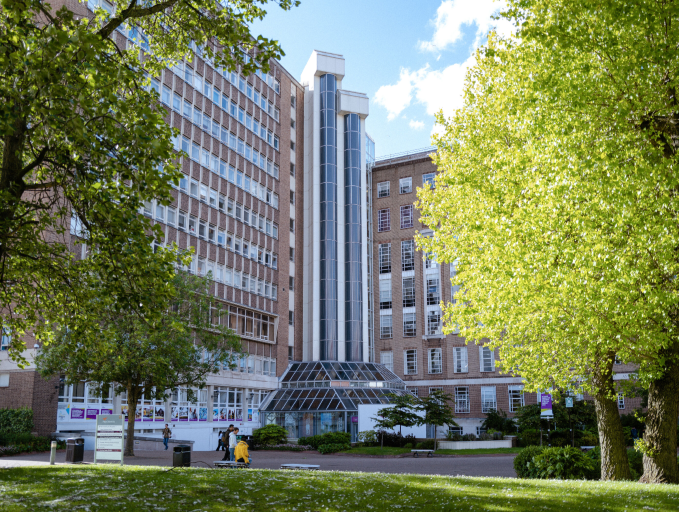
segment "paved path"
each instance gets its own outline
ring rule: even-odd
[[[427,474],[516,477],[513,467],[514,456],[506,455],[475,457],[471,456],[459,457],[420,457],[388,458],[328,455],[307,452],[254,451],[252,467],[264,469],[279,469],[282,463],[320,464],[321,470]],[[143,451],[137,450],[137,456],[125,458],[125,463],[132,465],[172,466],[172,451]],[[0,468],[17,467],[31,465],[45,465],[49,463],[49,453],[0,457]],[[221,459],[224,452],[192,452],[192,467],[212,467],[212,462]],[[56,463],[65,463],[65,449],[57,452]],[[93,451],[85,451],[85,462],[93,462]]]

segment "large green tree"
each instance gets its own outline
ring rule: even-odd
[[[445,426],[459,426],[454,420],[454,415],[453,410],[449,404],[452,402],[452,396],[439,389],[438,389],[430,391],[429,396],[419,399],[418,409],[423,412],[423,416],[419,418],[418,424],[431,425],[434,427],[434,450],[437,450],[437,435],[438,427]]]
[[[147,88],[149,76],[157,76],[162,68],[184,59],[192,61],[197,50],[218,69],[240,67],[244,74],[267,68],[269,59],[282,54],[277,42],[250,33],[250,23],[264,16],[266,0],[129,0],[118,2],[110,13],[98,7],[96,16],[88,12],[87,3],[69,3],[73,11],[62,8],[55,12],[47,1],[37,0],[0,0],[0,231],[0,306],[4,328],[12,331],[11,355],[20,360],[27,333],[49,343],[53,326],[97,321],[97,314],[91,308],[89,280],[100,282],[125,310],[135,309],[149,317],[163,309],[152,312],[146,305],[170,298],[169,282],[177,256],[171,250],[160,256],[151,253],[151,241],[161,233],[151,229],[147,220],[137,214],[144,201],[155,199],[166,204],[171,200],[171,184],[179,178],[166,111],[158,105],[156,93]],[[69,233],[71,221],[91,249],[87,258],[77,258]],[[285,10],[298,2],[294,0],[281,0],[276,3]],[[139,45],[125,42],[122,33],[132,33]]]
[[[432,238],[420,239],[421,247],[443,261],[459,261],[454,284],[463,285],[464,299],[446,308],[446,325],[458,324],[469,339],[488,338],[500,351],[502,367],[526,377],[529,388],[573,388],[575,382],[594,396],[602,450],[602,478],[630,478],[611,374],[614,356],[640,364],[639,379],[649,390],[649,411],[644,442],[644,480],[655,482],[679,482],[676,457],[676,427],[679,403],[678,226],[679,199],[676,165],[678,107],[676,98],[679,7],[675,2],[642,1],[630,2],[600,1],[514,0],[505,16],[516,22],[516,37],[503,40],[493,36],[479,53],[466,85],[464,107],[447,120],[438,116],[444,132],[437,138],[439,175],[434,189],[419,192],[424,223],[435,229]]]
[[[235,366],[234,362],[242,350],[240,340],[226,325],[227,312],[222,304],[209,295],[210,283],[208,279],[180,272],[172,280],[171,308],[153,319],[141,318],[135,310],[121,310],[118,304],[108,296],[98,295],[106,290],[101,288],[93,293],[100,298],[96,308],[101,314],[97,328],[83,328],[78,325],[59,332],[54,342],[44,347],[35,359],[38,370],[45,376],[64,375],[67,385],[87,380],[96,390],[114,384],[116,393],[125,392],[129,413],[125,452],[126,456],[134,456],[134,437],[135,411],[141,398],[165,400],[169,392],[179,387],[204,387],[208,376],[226,367]]]

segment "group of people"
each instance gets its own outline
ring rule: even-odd
[[[217,452],[222,449],[226,452],[222,461],[229,461],[242,462],[249,464],[251,459],[248,452],[248,445],[244,440],[238,441],[237,437],[239,429],[232,424],[230,424],[225,432],[219,431]]]

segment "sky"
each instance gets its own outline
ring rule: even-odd
[[[280,62],[297,80],[314,49],[344,55],[346,76],[341,84],[344,89],[366,93],[370,99],[370,113],[366,123],[368,133],[375,139],[377,157],[423,148],[431,145],[431,135],[436,128],[434,115],[441,109],[447,117],[462,105],[462,92],[467,69],[474,63],[474,50],[485,42],[486,34],[493,28],[505,34],[510,28],[506,21],[491,18],[503,5],[501,1],[481,0],[301,0],[301,5],[286,12],[269,2],[267,16],[253,25],[252,33],[278,40],[285,53]]]

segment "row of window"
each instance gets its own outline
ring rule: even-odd
[[[407,277],[402,277],[402,308],[408,308],[415,307],[415,276],[409,276]],[[379,280],[379,309],[382,310],[392,309],[393,304],[392,299],[392,282],[390,278]],[[439,305],[441,301],[440,286],[440,279],[437,277],[427,277],[426,282],[426,305]]]
[[[411,271],[415,269],[415,244],[413,240],[401,241],[401,256],[402,272]],[[391,243],[378,244],[378,262],[379,274],[386,274],[391,273],[392,269],[391,256]]]
[[[407,194],[413,192],[412,183],[412,177],[407,177],[399,179],[399,194]],[[390,181],[385,181],[377,184],[377,198],[390,197]],[[429,173],[422,176],[422,180],[423,186],[428,186],[433,188],[435,183],[435,173]]]
[[[428,361],[427,369],[429,374],[439,374],[443,373],[442,348],[431,348],[426,350]],[[453,369],[454,373],[468,373],[468,360],[467,347],[453,347]],[[495,367],[494,352],[486,346],[479,346],[479,350],[480,372],[495,372]],[[403,371],[404,375],[416,375],[418,372],[418,353],[417,349],[406,349],[404,352],[404,367]],[[393,372],[393,351],[382,351],[380,354],[380,363],[384,365]]]
[[[406,229],[414,227],[414,206],[412,204],[400,206],[400,229]],[[391,227],[390,208],[378,210],[378,232],[390,231]]]
[[[265,297],[275,301],[277,300],[277,285],[257,277],[213,262],[204,258],[199,257],[192,260],[189,267],[184,269],[201,276],[206,276],[211,274],[213,280],[238,289]]]
[[[426,335],[433,336],[441,334],[441,311],[437,308],[426,312]],[[380,339],[386,339],[393,338],[393,316],[391,310],[380,311]],[[403,311],[403,337],[412,337],[416,336],[417,328],[416,312],[413,311],[409,312]]]

